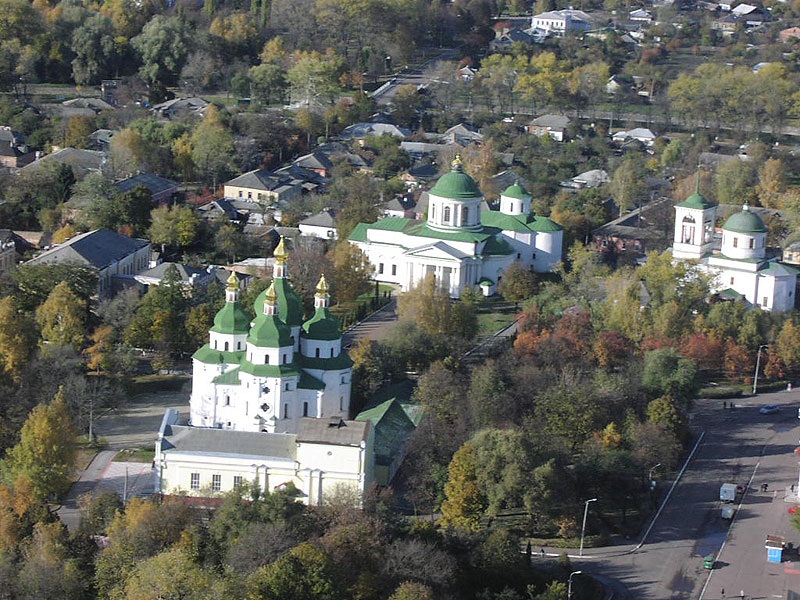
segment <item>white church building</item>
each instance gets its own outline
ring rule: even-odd
[[[374,276],[378,281],[397,284],[406,292],[432,273],[440,285],[449,290],[451,297],[458,298],[465,288],[480,286],[485,296],[493,294],[505,269],[514,262],[520,262],[536,272],[550,272],[562,259],[563,228],[549,218],[531,214],[531,197],[519,183],[512,185],[501,194],[499,211],[483,209],[484,198],[474,179],[464,172],[460,158],[456,157],[452,165],[452,170],[441,177],[430,191],[426,221],[389,216],[373,224],[359,223],[348,239],[363,251],[375,269]]]
[[[786,311],[794,308],[797,277],[797,269],[778,262],[778,256],[769,256],[767,252],[767,228],[762,218],[746,205],[738,212],[729,217],[722,227],[721,244],[714,238],[717,206],[700,194],[698,190],[683,202],[675,205],[675,221],[672,253],[675,259],[696,261],[702,270],[714,276],[711,290],[725,298],[741,297],[751,305],[769,311]]]
[[[305,503],[318,504],[335,489],[345,485],[360,496],[374,481],[374,431],[371,421],[348,420],[353,364],[343,347],[338,321],[329,311],[328,287],[323,276],[316,289],[314,314],[309,320],[302,321],[302,300],[288,282],[287,255],[283,238],[275,250],[274,278],[270,286],[255,299],[255,318],[252,322],[239,303],[238,281],[233,273],[228,281],[225,304],[215,317],[208,343],[195,352],[188,424],[174,409],[166,412],[156,442],[155,470],[157,494],[210,497],[254,481],[266,492],[294,485]]]

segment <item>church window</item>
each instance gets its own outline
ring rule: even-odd
[[[283,417],[284,419],[288,419],[289,417],[288,404],[286,403],[284,403],[283,408]]]
[[[339,410],[342,411],[344,410],[344,397],[342,396],[340,396],[340,406]]]
[[[190,490],[200,490],[200,473],[191,473],[190,478]]]
[[[536,260],[536,253],[534,253],[536,252],[532,253],[532,260]]]
[[[224,406],[230,406],[230,396],[228,395],[226,395],[225,398]]]
[[[391,272],[392,276],[396,276],[397,272],[397,265],[392,265],[391,268]]]
[[[226,353],[229,349],[229,342],[226,341],[224,345],[224,351],[226,351]]]
[[[465,206],[463,207],[462,208],[462,225],[466,225],[468,221],[469,215],[469,207]]]
[[[264,364],[269,364],[270,360],[268,359],[270,358],[268,354],[265,354],[264,360]]]
[[[765,295],[762,299],[762,306],[766,307],[768,304],[768,297],[766,296]]]
[[[285,386],[285,391],[290,391],[291,389],[290,383],[286,383]]]
[[[444,215],[443,222],[445,223],[449,223],[450,221],[451,210],[450,207],[445,207],[444,210]]]
[[[521,254],[519,253],[517,253],[517,258],[518,260],[521,259]]]
[[[330,357],[333,358],[334,356],[334,348],[330,348]]]
[[[733,246],[734,248],[738,248],[738,237],[735,237],[734,235],[733,242]]]
[[[308,402],[304,402],[303,405],[303,416],[306,417],[308,416]]]
[[[734,283],[734,277],[731,277],[730,280],[730,284],[733,285]]]
[[[750,238],[749,241],[749,248],[752,249],[756,246],[754,246],[755,240],[752,238]]]
[[[221,475],[219,474],[213,474],[212,477],[212,491],[217,492],[221,491]]]
[[[383,274],[384,270],[384,265],[383,263],[379,263],[378,272],[379,274]]]
[[[435,213],[436,213],[435,209],[435,205],[432,205],[431,207],[431,211],[430,216],[431,220],[435,220]]]
[[[315,357],[318,358],[320,357],[320,350],[321,349],[317,348],[315,350]]]
[[[216,351],[217,347],[217,340],[214,340],[214,348]]]
[[[237,350],[241,350],[241,341],[237,341]]]

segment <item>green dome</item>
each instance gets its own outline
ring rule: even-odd
[[[278,278],[273,280],[274,287],[277,297],[278,312],[282,320],[290,327],[299,326],[302,324],[303,309],[302,299],[292,288],[287,279],[283,278]],[[263,312],[264,300],[266,293],[265,289],[256,299],[254,303],[254,310],[256,315],[261,315]]]
[[[222,309],[219,310],[214,319],[214,324],[210,331],[225,334],[244,334],[249,332],[250,318],[241,307],[238,302],[226,302]]]
[[[509,197],[519,199],[530,199],[531,197],[529,193],[521,186],[519,182],[515,182],[514,184],[510,186],[503,192],[502,192],[501,196]]]
[[[756,214],[750,211],[748,206],[744,205],[742,211],[731,216],[726,222],[723,227],[724,230],[740,233],[751,234],[767,232],[767,228],[762,219]]]
[[[683,202],[676,205],[682,207],[703,210],[713,207],[713,203],[696,191]]]
[[[259,347],[271,347],[271,348],[292,346],[293,344],[290,328],[275,316],[262,314],[257,317],[250,332],[248,342]]]
[[[435,186],[430,190],[430,194],[449,199],[470,199],[481,198],[482,194],[473,178],[463,172],[461,159],[457,156],[452,165],[452,171],[440,177]]]
[[[340,325],[338,320],[335,316],[331,315],[327,308],[318,306],[313,317],[304,323],[302,327],[305,337],[309,339],[328,341],[335,340],[340,338]]]

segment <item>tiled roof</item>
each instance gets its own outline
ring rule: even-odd
[[[66,242],[47,251],[30,261],[34,263],[73,262],[83,263],[94,267],[98,269],[102,269],[150,244],[147,240],[132,238],[107,230],[101,229],[79,235]]]

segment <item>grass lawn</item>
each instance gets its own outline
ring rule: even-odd
[[[513,322],[516,317],[516,313],[512,312],[511,313],[492,312],[488,313],[480,313],[478,316],[478,336],[492,335],[503,329]]]
[[[126,449],[119,452],[114,458],[114,462],[131,462],[146,463],[154,461],[155,453],[154,448],[142,447],[137,449]]]

